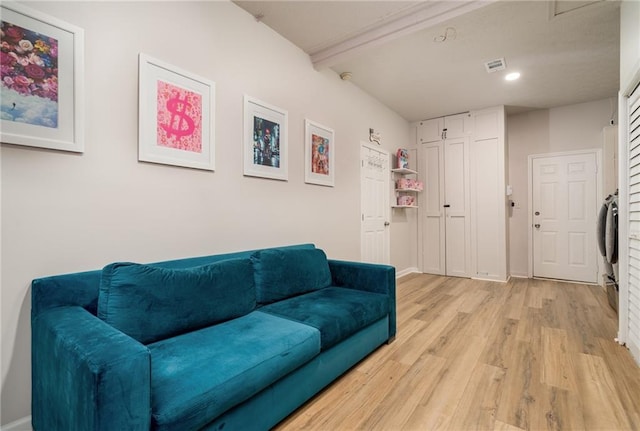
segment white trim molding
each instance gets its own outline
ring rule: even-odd
[[[453,1],[419,2],[416,6],[405,9],[401,14],[397,14],[351,37],[310,53],[310,58],[314,67],[320,69],[331,67],[365,49],[379,45],[426,28],[431,27],[453,18],[467,13],[495,2],[497,0],[465,0],[463,1]]]
[[[397,272],[396,273],[396,279],[398,279],[404,276],[415,273],[420,273],[420,272],[417,267],[410,267]]]
[[[33,431],[31,423],[31,416],[25,417],[0,427],[0,431]]]

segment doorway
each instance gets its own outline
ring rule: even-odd
[[[598,275],[596,232],[596,224],[600,183],[598,179],[599,150],[529,156],[531,193],[530,202],[530,276],[590,283],[597,283]]]
[[[361,260],[364,262],[386,264],[390,264],[390,227],[389,218],[390,206],[389,202],[390,186],[390,158],[389,153],[381,149],[362,143],[361,148]]]

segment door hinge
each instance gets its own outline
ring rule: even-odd
[[[364,221],[364,214],[361,214],[361,220]]]

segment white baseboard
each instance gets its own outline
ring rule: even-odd
[[[396,273],[396,279],[412,273],[419,273],[420,271],[415,267],[409,267],[411,268],[407,268]]]
[[[18,420],[7,424],[0,427],[0,431],[33,431],[31,424],[31,415],[26,417]]]
[[[472,280],[485,281],[503,283],[507,283],[511,277],[512,276],[507,276],[509,277],[505,280],[497,279],[498,278],[493,278],[485,277],[487,278],[479,277],[470,277]]]

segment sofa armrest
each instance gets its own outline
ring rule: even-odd
[[[117,330],[82,308],[74,306],[50,309],[32,317],[32,422],[35,431],[60,430],[71,431],[92,430],[99,431],[126,430],[149,430],[151,417],[150,354],[147,347]]]
[[[388,295],[389,299],[389,342],[395,338],[396,330],[396,285],[395,270],[394,266],[335,260],[329,260],[329,266],[332,278],[332,282],[334,286],[361,290]]]

